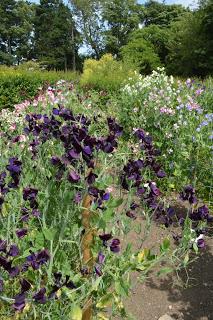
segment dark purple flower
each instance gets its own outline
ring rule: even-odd
[[[74,197],[74,201],[77,205],[78,204],[82,201],[82,196],[80,192],[77,192]]]
[[[107,241],[111,239],[112,237],[112,235],[110,234],[101,234],[103,235],[99,235],[99,238],[103,241]]]
[[[213,222],[213,216],[212,215],[208,215],[207,220],[208,224],[209,223]]]
[[[37,218],[41,216],[41,212],[39,210],[35,209],[32,210],[32,214],[34,217],[38,217]]]
[[[86,181],[87,181],[89,185],[90,183],[90,185],[94,183],[96,178],[98,177],[96,174],[91,171],[87,177],[86,176]]]
[[[15,257],[19,255],[19,249],[17,245],[13,244],[14,245],[11,245],[9,250],[8,255]]]
[[[31,287],[31,285],[29,281],[23,278],[23,279],[20,280],[21,287],[21,291],[22,293],[28,291],[29,291],[29,290]]]
[[[33,299],[37,302],[43,304],[45,304],[47,299],[45,293],[46,295],[46,288],[41,288],[34,296],[33,294]]]
[[[26,228],[22,228],[24,229],[20,229],[16,231],[16,234],[18,238],[22,238],[27,235],[28,231]]]
[[[28,200],[30,201],[35,200],[36,197],[38,193],[38,190],[34,188],[28,187],[29,188],[25,188],[23,191],[23,198],[26,202]]]
[[[6,166],[7,169],[10,173],[10,177],[11,175],[12,180],[8,185],[9,188],[17,188],[19,184],[21,171],[22,162],[17,159],[19,158],[13,157],[9,159],[9,165]]]
[[[52,114],[53,113],[55,115],[59,115],[59,111],[60,113],[59,109],[53,108]]]
[[[94,267],[96,275],[100,276],[99,277],[103,275],[102,270],[101,272],[100,266],[97,265]]]
[[[51,159],[51,163],[55,166],[59,166],[63,163],[61,163],[61,159],[59,157],[55,156],[54,155]]]
[[[128,211],[126,212],[126,216],[127,216],[132,219],[135,220],[137,218],[134,212],[132,211]]]
[[[6,240],[1,240],[0,238],[0,253],[1,251],[6,252],[7,243]]]
[[[141,187],[140,186],[137,190],[137,194],[136,192],[137,196],[140,196],[144,194],[145,192],[145,188]]]
[[[118,253],[120,250],[120,240],[118,239],[113,239],[111,242],[110,246],[110,250],[115,253]]]
[[[9,267],[10,268],[11,265],[5,257],[1,256],[0,257],[0,266],[4,268],[6,271]]]
[[[0,206],[4,203],[4,199],[1,195],[0,198]]]
[[[4,284],[2,279],[0,279],[0,292],[4,291],[3,290]]]
[[[102,200],[107,201],[110,199],[110,193],[104,193],[102,197]]]
[[[88,193],[94,197],[97,198],[99,193],[99,189],[98,189],[95,187],[90,186],[88,189]]]
[[[140,206],[134,202],[132,202],[130,206],[130,209],[133,210],[134,210]]]
[[[70,280],[68,276],[66,276],[66,280],[64,284],[62,285],[65,285],[67,288],[72,289],[76,289],[77,288],[75,284],[74,284],[72,280]]]
[[[80,155],[81,154],[77,153],[73,148],[72,150],[68,151],[67,155],[69,160],[78,159],[79,159]]]
[[[12,174],[19,174],[21,172],[21,168],[22,162],[17,159],[19,158],[14,157],[12,158],[10,158],[9,161],[9,165],[6,166],[8,167],[6,167],[8,171]]]
[[[175,211],[174,208],[170,207],[167,209],[167,213],[169,217],[171,217],[175,215]]]
[[[179,222],[180,225],[183,225],[185,221],[186,220],[182,217],[181,217],[178,222]]]
[[[15,298],[15,301],[13,305],[12,305],[16,312],[17,311],[22,311],[24,309],[25,305],[25,293],[23,293],[25,292],[21,293],[15,296],[14,300]]]
[[[159,190],[154,182],[150,182],[149,184],[151,191],[155,196],[159,196],[160,194],[160,190]]]
[[[117,137],[122,135],[123,131],[123,127],[122,127],[115,122],[115,120],[116,119],[110,118],[107,119],[108,123],[108,126],[111,132],[114,133],[115,136]]]
[[[183,192],[181,192],[180,197],[181,200],[185,201],[189,201],[190,204],[193,204],[197,203],[197,199],[195,195],[195,189],[190,185],[189,185],[185,187]]]
[[[103,264],[105,260],[105,255],[101,252],[99,252],[98,257],[98,262],[99,264]]]
[[[135,134],[139,140],[143,140],[145,138],[146,134],[146,132],[142,129],[137,129],[139,130],[135,131]]]
[[[83,152],[87,154],[87,155],[91,155],[92,151],[91,147],[90,146],[86,146],[83,148]]]
[[[8,271],[9,275],[13,278],[17,276],[20,272],[20,270],[17,266],[15,267],[9,267],[7,271]],[[10,264],[11,266],[11,263]]]
[[[21,211],[22,215],[20,219],[25,222],[29,220],[30,214],[29,209],[28,209],[24,207],[20,209],[22,210]]]
[[[205,247],[205,243],[204,239],[199,239],[198,238],[197,243],[198,248],[204,248]]]
[[[42,250],[36,254],[36,260],[39,265],[41,265],[45,263],[49,260],[50,260],[50,255],[47,249],[43,249],[45,250]]]
[[[70,171],[68,175],[68,179],[71,183],[75,183],[79,181],[80,180],[80,176],[73,170],[71,171]]]
[[[166,174],[164,171],[160,170],[156,173],[156,174],[158,178],[163,178],[167,175]]]

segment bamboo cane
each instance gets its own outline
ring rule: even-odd
[[[94,233],[91,227],[90,222],[91,216],[90,207],[92,199],[92,197],[88,194],[84,197],[83,204],[82,221],[82,225],[84,229],[85,232],[82,239],[82,244],[81,246],[83,259],[83,264],[88,267],[89,274],[90,273],[91,273],[93,266],[93,258],[91,250],[91,245],[92,247]],[[92,298],[90,298],[85,307],[83,311],[83,313],[82,320],[92,320],[93,315],[92,308]]]

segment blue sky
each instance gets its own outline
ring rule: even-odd
[[[196,6],[197,2],[197,0],[166,0],[166,4],[182,4],[182,5],[187,7],[187,6],[191,5],[190,6],[192,5],[193,7]],[[31,0],[31,2],[39,3],[39,0]],[[143,3],[147,1],[144,0],[138,0],[139,3]]]
[[[192,5],[193,7],[196,6],[197,2],[197,0],[166,0],[166,2],[165,0],[166,4],[183,4],[181,5],[188,7],[186,6],[190,6]],[[137,2],[142,3],[147,2],[144,0],[140,0]],[[161,2],[160,0],[159,2]]]

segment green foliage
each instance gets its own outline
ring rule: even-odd
[[[127,65],[121,62],[117,61],[113,59],[112,55],[106,53],[99,61],[92,59],[85,60],[84,65],[83,74],[82,74],[80,82],[82,86],[90,86],[96,89],[108,90],[112,90],[119,89],[124,80],[128,78],[132,73],[132,72]]]
[[[130,35],[130,41],[136,39],[139,41],[143,41],[144,40],[150,43],[153,47],[154,51],[159,57],[162,63],[165,64],[166,57],[168,53],[167,44],[169,35],[169,31],[167,28],[163,28],[157,25],[153,24],[138,30],[134,32]]]
[[[69,0],[74,15],[76,19],[76,25],[81,32],[81,35],[86,46],[90,54],[97,59],[99,59],[104,50],[103,37],[104,23],[101,16],[103,5],[103,1],[95,0],[87,0],[89,1],[81,0]]]
[[[153,25],[158,25],[162,27],[167,27],[172,22],[178,20],[180,16],[188,10],[186,9],[181,5],[167,5],[164,3],[160,3],[156,1],[150,0],[149,1],[145,3],[145,24],[146,26]]]
[[[140,75],[136,77],[129,79],[122,90],[122,97],[117,100],[117,106],[120,122],[123,126],[127,137],[131,136],[134,128],[142,128],[148,132],[154,137],[156,145],[162,152],[162,161],[166,161],[164,167],[168,177],[164,186],[167,190],[170,189],[180,190],[185,184],[195,184],[198,191],[202,198],[210,201],[212,190],[211,184],[212,176],[210,173],[212,164],[210,160],[212,157],[212,128],[211,124],[212,120],[212,77],[203,82],[198,79],[194,81],[188,78],[187,83],[166,75],[164,70],[158,69],[157,71],[153,71],[151,75],[144,77]],[[134,151],[137,152],[137,146]]]
[[[162,65],[159,57],[155,52],[154,46],[148,41],[139,38],[135,38],[122,48],[122,54],[123,60],[133,68],[138,70],[140,73],[145,74],[149,74],[153,70]]]
[[[212,3],[211,1],[205,1],[200,9],[194,12],[189,12],[182,16],[180,20],[171,24],[171,28],[169,32],[168,45],[167,69],[170,73],[187,76],[191,75],[204,76],[212,74],[213,70],[213,45],[212,34],[213,26]]]
[[[34,5],[28,3],[22,0],[21,1],[9,0],[2,0],[0,3],[0,14],[1,18],[0,27],[0,64],[5,64],[10,65],[14,63],[20,62],[24,58],[29,58],[31,54],[32,44],[33,23],[34,13]]]
[[[38,70],[34,71],[32,69],[39,68],[37,64],[28,63],[27,65],[21,65],[20,68],[14,68],[0,67],[0,110],[4,108],[13,108],[15,104],[21,103],[25,100],[29,99],[33,99],[38,92],[40,87],[46,84],[50,85],[61,79],[69,80],[72,81],[78,79],[78,74],[71,72],[63,73],[65,72],[46,71],[42,71]]]
[[[116,55],[120,55],[120,48],[128,42],[128,36],[132,31],[137,29],[142,17],[143,13],[143,7],[137,4],[136,0],[125,0],[127,1],[119,0],[113,1],[105,1],[103,9],[103,20],[107,23],[108,27],[104,34],[106,51]]]
[[[52,0],[50,1],[42,0],[40,4],[36,7],[35,20],[35,56],[45,65],[50,69],[55,68],[67,70],[68,67],[76,70],[76,61],[78,46],[78,40],[77,38],[78,34],[75,28],[74,23],[70,9],[66,6],[59,0]]]

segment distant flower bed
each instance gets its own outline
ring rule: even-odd
[[[29,100],[33,99],[35,95],[37,95],[39,91],[39,87],[47,86],[53,84],[62,78],[71,81],[78,80],[78,75],[72,72],[65,73],[63,72],[46,71],[30,70],[26,70],[9,68],[3,67],[5,68],[0,68],[0,110],[6,108],[12,109],[15,104],[21,103],[25,100]]]

